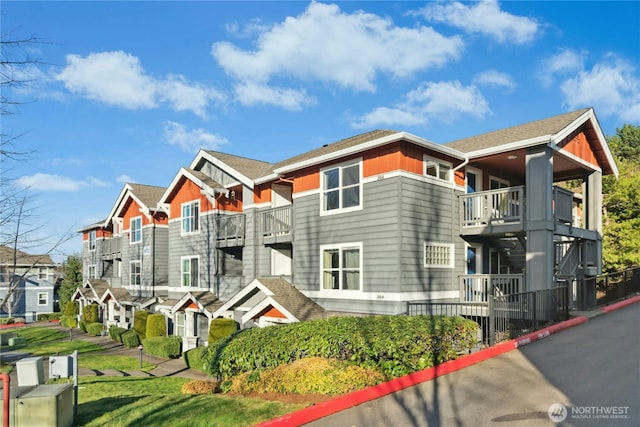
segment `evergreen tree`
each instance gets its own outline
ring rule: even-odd
[[[63,264],[63,271],[64,277],[59,291],[60,307],[61,312],[64,312],[66,304],[70,301],[71,297],[77,288],[82,285],[82,259],[77,256],[69,256]]]

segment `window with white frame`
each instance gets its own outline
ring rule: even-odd
[[[445,162],[441,160],[424,156],[424,161],[425,169],[424,171],[425,175],[433,177],[444,181],[451,182],[452,172],[451,174],[452,167],[451,163]]]
[[[96,266],[94,265],[89,265],[88,268],[88,278],[91,279],[95,279],[96,277]]]
[[[454,244],[431,242],[425,242],[424,247],[424,266],[434,268],[454,268]]]
[[[199,257],[197,256],[192,257],[182,257],[181,262],[182,263],[181,270],[181,283],[183,287],[199,287]]]
[[[321,246],[321,260],[322,290],[329,290],[357,291],[361,289],[361,284],[362,276],[361,272],[362,258],[362,247],[361,243],[353,243],[351,244]]]
[[[94,230],[89,231],[88,242],[89,250],[91,251],[95,251],[96,247],[96,231]]]
[[[138,243],[142,241],[142,217],[141,216],[130,219],[130,243]]]
[[[510,185],[509,181],[499,178],[491,176],[490,177],[490,189],[493,190],[506,188],[510,187]]]
[[[339,212],[345,210],[351,210],[361,208],[361,183],[360,162],[336,166],[321,171],[322,179],[322,212]]]
[[[182,234],[187,234],[197,232],[199,229],[199,201],[195,201],[182,204]]]
[[[44,292],[39,292],[37,295],[38,302],[38,306],[44,306],[48,305],[48,293]]]
[[[182,311],[180,312],[176,312],[175,315],[175,330],[174,332],[176,336],[184,337],[185,335],[185,313],[186,312]]]
[[[130,285],[133,286],[137,286],[141,285],[141,261],[137,260],[135,261],[131,261],[130,264]]]
[[[39,267],[39,271],[38,275],[39,279],[46,280],[48,277],[48,268],[46,267]]]

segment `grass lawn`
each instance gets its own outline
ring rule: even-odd
[[[41,327],[35,326],[16,329],[7,332],[23,337],[26,341],[26,345],[19,345],[11,347],[7,347],[3,346],[3,350],[14,350],[19,349],[34,356],[42,356],[44,357],[59,354],[70,354],[76,350],[80,353],[85,353],[98,351],[102,350],[102,347],[82,340],[78,340],[68,341],[68,334],[51,327]]]
[[[285,403],[223,395],[186,395],[181,393],[181,386],[188,379],[172,377],[157,378],[149,377],[80,377],[78,413],[76,417],[76,425],[87,426],[123,427],[130,426],[153,426],[170,425],[174,427],[213,427],[217,426],[232,427],[242,427],[254,425],[258,423],[302,408],[305,405]]]

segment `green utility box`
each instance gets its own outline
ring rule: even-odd
[[[11,387],[9,425],[11,427],[72,427],[74,419],[73,384],[50,384],[31,387]]]

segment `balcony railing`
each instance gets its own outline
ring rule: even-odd
[[[462,215],[462,227],[479,227],[491,225],[522,223],[524,216],[524,187],[520,186],[503,189],[486,191],[467,194],[460,196],[461,209]]]
[[[523,274],[476,274],[474,275],[464,275],[460,276],[460,300],[463,302],[487,302],[490,295],[496,296],[512,294],[523,292]]]
[[[232,215],[223,215],[217,218],[217,240],[230,240],[243,239],[245,236],[245,214],[234,214]]]
[[[122,237],[118,235],[119,236],[110,237],[100,241],[101,251],[103,259],[108,259],[119,258],[121,254],[122,246]]]
[[[287,235],[290,235],[292,231],[292,205],[284,206],[271,209],[261,213],[261,229],[264,237],[275,237]]]

